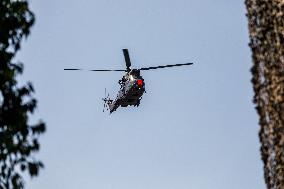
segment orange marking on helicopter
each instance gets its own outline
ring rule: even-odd
[[[137,82],[138,85],[141,86],[143,85],[143,80],[142,79],[138,79]]]

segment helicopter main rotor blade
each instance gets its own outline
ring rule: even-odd
[[[69,69],[65,69],[63,70],[70,71],[124,71],[125,73],[126,70],[117,69],[117,70],[101,69],[89,70],[80,69],[74,68],[76,69],[70,68]]]
[[[182,66],[187,65],[191,65],[194,63],[186,63],[182,64],[178,64],[168,65],[161,66],[149,67],[141,68],[138,70],[149,70],[162,68],[173,67]]]
[[[130,70],[131,65],[130,56],[129,57],[128,49],[123,49],[124,56],[126,64],[126,70],[128,73],[131,69]]]
[[[127,70],[120,70],[122,69],[115,70],[111,70],[101,69],[97,69],[95,70],[87,70],[90,71],[124,71],[125,72]]]
[[[69,68],[71,69],[67,68],[69,69],[63,69],[65,70],[70,71],[74,71],[83,70],[81,69],[77,69]]]

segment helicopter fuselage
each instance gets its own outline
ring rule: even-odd
[[[115,100],[110,100],[108,103],[109,108],[111,113],[116,110],[119,106],[123,107],[132,106],[139,106],[140,102],[145,91],[145,85],[144,80],[140,74],[140,70],[131,70],[131,71],[125,74],[121,80],[119,80],[119,83],[121,87]]]

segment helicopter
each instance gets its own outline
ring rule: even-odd
[[[115,111],[116,111],[118,107],[136,106],[138,107],[142,98],[142,95],[146,92],[145,89],[145,83],[143,78],[140,73],[140,71],[143,71],[163,68],[172,67],[183,66],[187,65],[191,65],[194,63],[175,64],[149,67],[145,67],[137,69],[131,69],[131,63],[129,54],[128,49],[122,49],[123,51],[125,61],[126,65],[126,69],[100,69],[86,70],[89,71],[96,71],[100,72],[111,71],[126,72],[124,76],[119,81],[120,89],[115,99],[111,99],[108,93],[108,96],[106,96],[106,89],[105,92],[105,98],[101,99],[104,101],[104,110],[105,108],[110,111],[110,114]],[[63,70],[70,71],[80,71],[84,69],[74,68],[67,68]]]

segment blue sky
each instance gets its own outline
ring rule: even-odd
[[[32,117],[31,122],[42,118],[47,123],[47,132],[41,138],[41,151],[35,156],[44,161],[45,168],[36,179],[26,179],[26,187],[32,189],[67,188],[72,189],[83,188],[117,189],[170,189],[174,188],[185,189],[239,189],[264,188],[262,164],[259,153],[258,120],[252,101],[253,94],[250,79],[251,59],[244,2],[240,0],[231,1],[219,0],[215,1],[179,0],[174,1],[100,0],[65,1],[61,0],[39,1],[33,0],[29,2],[36,15],[36,23],[17,58],[25,63],[25,71],[20,81],[33,81],[39,103],[36,115]],[[119,88],[118,81],[123,73],[65,72],[63,68],[78,67],[88,69],[123,69],[125,65],[121,48],[128,48],[133,67],[140,67],[189,62],[195,62],[193,66],[147,71],[142,73],[146,83],[146,93],[143,97],[140,107],[121,108],[111,115],[102,112],[103,107],[104,87],[114,98]]]

